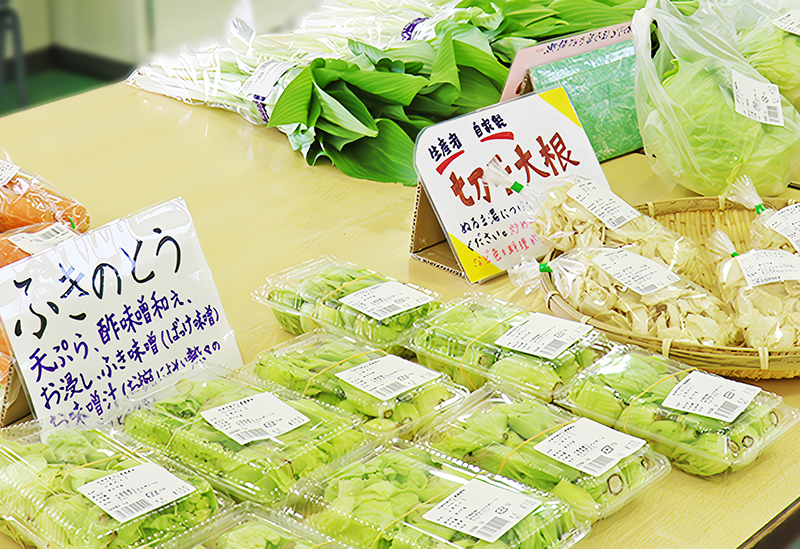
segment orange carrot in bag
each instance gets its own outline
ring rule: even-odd
[[[34,174],[21,171],[5,185],[0,188],[0,231],[5,231],[34,224],[48,222],[57,222],[65,225],[79,232],[85,232],[89,227],[89,216],[84,206],[47,183]]]

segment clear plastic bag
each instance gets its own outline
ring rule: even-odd
[[[742,339],[739,330],[733,326],[733,313],[729,306],[707,290],[667,270],[664,265],[625,250],[609,248],[585,248],[572,250],[548,263],[544,268],[551,272],[557,290],[571,307],[603,323],[643,336],[715,346],[734,346]],[[609,257],[609,253],[629,255],[614,257],[618,264],[637,264],[632,269],[639,272],[638,265],[644,264],[650,272],[655,272],[659,278],[657,282],[641,281],[649,286],[639,292],[625,285],[611,275],[598,264],[598,259]],[[534,262],[523,262],[510,271],[511,282],[522,287],[539,286],[542,266]]]
[[[612,353],[580,374],[556,396],[556,402],[578,414],[651,442],[653,450],[667,456],[675,467],[689,473],[705,477],[736,471],[751,463],[768,447],[775,442],[799,420],[797,410],[783,404],[781,396],[761,390],[743,411],[730,421],[726,421],[662,406],[664,401],[675,386],[695,369],[642,349],[633,348]],[[702,373],[713,378],[722,379],[710,374]]]
[[[676,183],[704,195],[719,195],[736,177],[749,175],[761,195],[774,196],[783,192],[800,167],[800,115],[785,98],[780,98],[784,126],[766,124],[737,113],[734,108],[733,70],[758,83],[768,83],[725,39],[706,29],[701,19],[682,16],[669,0],[650,0],[645,8],[636,12],[633,18],[634,43],[637,51],[635,89],[639,126],[647,156],[654,171],[669,183]],[[651,24],[656,21],[659,49],[653,58],[651,44]]]
[[[85,207],[76,200],[52,185],[35,173],[19,170],[11,180],[0,188],[0,231],[7,231],[36,224],[58,222],[80,233],[88,231],[90,219]]]
[[[461,402],[468,394],[464,388],[454,384],[442,374],[391,397],[371,394],[348,383],[338,375],[355,367],[381,360],[390,355],[382,351],[370,348],[351,339],[322,332],[313,331],[259,354],[254,362],[245,367],[244,373],[282,386],[319,401],[336,406],[363,418],[366,422],[362,427],[372,432],[395,436],[411,436],[424,427],[437,415]],[[395,376],[390,379],[386,377],[382,386],[372,388],[393,392],[392,386],[401,381]],[[382,367],[378,361],[372,371],[380,371]],[[418,365],[407,363],[414,368],[422,368]]]
[[[471,395],[463,407],[443,416],[415,440],[419,443],[463,461],[555,495],[569,504],[578,519],[592,522],[611,515],[620,509],[637,494],[668,473],[670,468],[667,460],[644,445],[602,475],[591,475],[556,460],[536,450],[535,445],[577,419],[572,413],[521,393],[510,393],[501,388],[488,385]]]

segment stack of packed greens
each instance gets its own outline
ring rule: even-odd
[[[362,417],[366,422],[363,428],[380,432],[394,432],[400,428],[404,435],[412,435],[432,420],[433,416],[461,401],[466,394],[466,390],[452,383],[442,375],[392,398],[382,399],[370,394],[340,379],[336,374],[386,356],[384,352],[372,349],[345,337],[337,337],[323,332],[312,332],[260,354],[255,362],[248,367],[248,372],[261,379],[270,381],[314,399],[335,406]]]
[[[78,491],[84,485],[112,474],[152,461],[142,453],[137,453],[102,433],[64,428],[43,431],[35,421],[2,430],[0,434],[0,507],[6,521],[24,537],[40,547],[57,547],[63,549],[93,549],[153,546],[215,516],[219,508],[217,497],[208,482],[184,470],[159,460],[155,462],[196,489],[170,504],[123,523],[119,522]]]
[[[509,330],[525,322],[531,315],[514,305],[479,294],[472,294],[453,301],[416,323],[410,347],[416,353],[420,363],[450,376],[455,382],[473,390],[482,386],[487,380],[517,385],[538,397],[550,402],[554,391],[611,349],[612,345],[599,332],[593,331],[552,360],[541,358],[504,348],[494,343]]]
[[[396,313],[379,320],[344,304],[342,298],[377,285],[396,281],[368,269],[360,269],[355,265],[327,257],[320,258],[297,265],[267,278],[267,284],[255,292],[256,299],[270,306],[282,327],[292,333],[298,335],[319,327],[334,334],[353,336],[374,347],[393,354],[402,354],[403,349],[400,343],[414,322],[440,306],[437,294],[426,289],[405,285],[431,298],[428,302]]]
[[[259,507],[249,503],[238,505],[211,522],[192,529],[164,544],[161,549],[183,549],[189,547],[196,549],[308,549],[324,545],[328,549],[339,549],[338,544],[327,539],[321,534],[283,514],[266,512]]]
[[[420,549],[449,547],[465,549],[487,547],[494,549],[516,548],[533,549],[559,548],[569,546],[586,532],[575,524],[574,515],[567,505],[549,494],[525,488],[504,478],[457,466],[415,447],[380,447],[350,457],[335,473],[324,479],[317,477],[294,490],[289,499],[290,511],[304,522],[345,544],[365,549]],[[528,515],[492,543],[454,528],[450,528],[423,518],[435,506],[475,479],[512,492],[531,496],[533,505]]]
[[[749,405],[733,421],[729,422],[661,406],[665,399],[676,385],[693,370],[672,360],[638,349],[611,353],[576,377],[555,399],[558,403],[576,413],[630,434],[650,441],[654,450],[668,457],[677,468],[696,475],[710,476],[738,470],[754,461],[762,451],[798,420],[797,411],[783,404],[780,396],[761,390]]]
[[[135,410],[124,417],[124,432],[146,445],[156,448],[203,475],[215,486],[239,499],[269,503],[283,496],[297,479],[307,476],[319,467],[335,460],[365,442],[365,435],[354,428],[359,422],[354,416],[277,387],[269,393],[310,420],[278,436],[259,438],[241,444],[213,426],[201,414],[217,407],[266,392],[244,382],[224,379],[202,371],[197,375],[161,389],[142,398],[156,401],[152,408]]]
[[[556,460],[536,450],[535,445],[576,419],[573,415],[554,406],[523,394],[513,396],[489,385],[474,394],[473,405],[444,417],[417,439],[420,443],[458,459],[555,495],[570,505],[579,520],[594,521],[611,515],[628,502],[635,494],[669,472],[669,462],[645,445],[600,476],[590,475]]]

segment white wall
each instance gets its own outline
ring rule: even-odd
[[[22,30],[23,42],[23,49],[26,53],[42,49],[48,47],[51,43],[51,38],[49,12],[49,0],[11,0],[10,6],[15,9],[20,17]],[[11,41],[9,37],[6,47],[6,58],[11,58]]]

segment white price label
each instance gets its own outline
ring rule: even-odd
[[[255,99],[262,102],[266,100],[275,85],[278,81],[294,64],[275,60],[271,60],[260,64],[242,86],[242,95],[249,100]]]
[[[0,186],[6,185],[19,171],[19,166],[12,163],[6,161],[0,160]]]
[[[528,495],[517,493],[474,478],[438,504],[422,516],[425,519],[491,543],[496,541],[539,506],[541,502]]]
[[[753,287],[776,282],[782,282],[788,280],[800,280],[800,258],[792,253],[784,250],[752,250],[744,254],[738,255],[736,258],[742,271],[748,286]]]
[[[433,297],[396,281],[388,281],[371,286],[342,297],[340,301],[344,304],[379,321],[428,303],[434,300]]]
[[[635,292],[641,295],[652,293],[679,281],[680,277],[665,267],[652,260],[623,249],[612,249],[599,254],[591,260],[612,277]]]
[[[626,223],[643,215],[607,188],[598,186],[594,181],[582,178],[566,193],[572,198],[594,215],[609,228],[613,230],[617,229]]]
[[[783,208],[772,215],[766,220],[765,224],[789,240],[796,250],[800,252],[800,204],[793,204]]]
[[[277,437],[298,427],[310,421],[310,419],[270,393],[266,392],[248,397],[201,412],[201,416],[211,425],[238,443],[243,445],[258,440]]]
[[[19,248],[31,255],[47,250],[56,245],[62,242],[78,236],[65,226],[58,223],[34,233],[21,233],[9,236],[8,239]]]
[[[645,441],[615,430],[586,418],[581,418],[566,426],[536,445],[534,449],[560,462],[593,476],[600,476],[604,474],[623,459],[633,454],[645,445]]]
[[[781,97],[778,85],[762,82],[741,74],[734,69],[732,73],[732,84],[734,96],[735,111],[740,114],[759,122],[779,126],[784,126],[783,114],[781,107]]]
[[[800,10],[795,9],[774,20],[773,19],[773,24],[782,30],[796,35],[800,35]]]
[[[388,355],[356,366],[335,374],[337,378],[383,401],[392,399],[443,375],[417,364],[393,355]]]
[[[79,492],[120,523],[127,522],[173,502],[193,492],[197,489],[156,464],[149,462],[116,472],[104,477],[87,483],[77,488]]]
[[[495,344],[524,353],[549,359],[554,359],[575,343],[592,331],[592,326],[559,318],[544,313],[531,313],[526,321],[510,329],[494,342]]]
[[[699,371],[692,371],[672,389],[662,403],[663,407],[703,416],[727,422],[733,422],[761,391],[759,387],[723,378]]]

